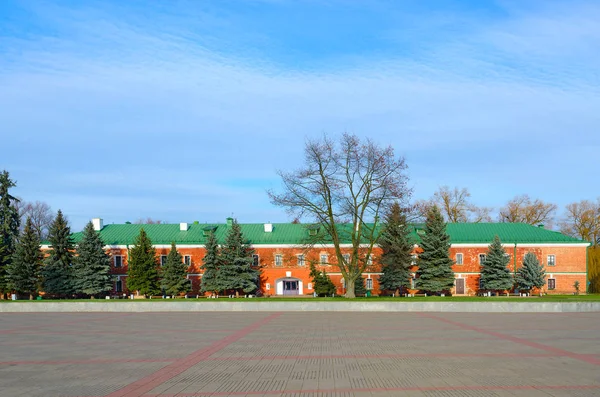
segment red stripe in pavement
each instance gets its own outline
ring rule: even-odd
[[[107,316],[97,318],[88,318],[70,321],[58,323],[50,324],[44,324],[42,328],[67,325],[85,322],[98,321],[132,315],[132,313],[123,313],[115,315]],[[41,326],[27,326],[23,327],[20,327],[12,329],[4,330],[0,330],[0,334],[9,334],[21,332],[25,332],[28,330],[40,330]]]
[[[541,357],[545,358],[557,356],[554,354],[530,354],[508,353],[431,353],[408,353],[404,354],[367,354],[363,355],[359,354],[337,355],[305,355],[297,356],[293,355],[281,356],[260,356],[242,357],[238,356],[224,357],[210,357],[204,361],[243,361],[266,360],[291,360],[314,359],[382,359],[405,358],[452,358],[459,357],[463,358],[476,357],[521,358],[532,358]]]
[[[510,341],[519,344],[546,351],[552,353],[557,356],[562,356],[567,357],[595,365],[600,365],[600,360],[588,354],[581,354],[550,346],[531,341],[526,339],[488,330],[462,323],[440,317],[435,315],[424,313],[420,313],[421,316],[433,319],[465,329],[496,337],[500,339]]]
[[[180,374],[195,365],[211,356],[213,354],[253,332],[265,324],[281,316],[284,313],[275,313],[248,326],[214,343],[209,347],[198,350],[187,356],[127,386],[106,396],[109,397],[139,397],[158,386]]]
[[[162,394],[144,394],[143,397],[192,397],[215,396],[232,396],[265,395],[307,394],[346,393],[406,392],[411,391],[429,392],[446,391],[486,391],[523,390],[589,390],[600,389],[600,385],[518,385],[516,386],[452,386],[430,387],[420,387],[416,386],[412,387],[374,388],[350,388],[328,389],[284,390],[256,391],[230,392],[181,393],[173,394],[166,393]]]
[[[34,331],[21,331],[30,335],[44,335],[49,334],[72,335],[77,335],[83,334],[87,335],[94,334],[106,335],[104,334],[126,335],[130,335],[131,331],[41,331],[38,330]],[[235,330],[228,329],[224,330],[212,329],[208,330],[198,329],[159,329],[155,330],[136,330],[135,335],[144,334],[176,333],[224,333],[232,332]]]
[[[165,358],[161,359],[100,359],[78,360],[46,360],[12,361],[1,361],[0,365],[49,365],[72,364],[101,364],[124,363],[135,363],[158,362],[172,362],[177,360],[177,358]]]

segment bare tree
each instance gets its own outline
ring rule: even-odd
[[[21,201],[17,207],[21,221],[21,224],[24,225],[27,218],[31,218],[32,223],[32,227],[40,240],[44,240],[47,238],[50,225],[54,219],[54,216],[51,208],[47,203],[39,201],[29,202]]]
[[[141,218],[135,221],[134,224],[161,224],[165,223],[165,222],[161,220],[157,220],[150,218],[152,217],[148,217],[145,219]]]
[[[562,233],[588,241],[594,244],[600,243],[600,197],[596,203],[586,200],[569,204],[566,207],[566,217],[559,227]]]
[[[446,222],[455,223],[478,222],[491,222],[490,212],[493,210],[488,207],[479,207],[473,204],[470,200],[471,195],[467,188],[463,188],[442,186],[434,193],[433,197],[428,200],[420,200],[416,202],[415,207],[421,219],[425,219],[427,214],[434,205],[439,208]]]
[[[553,222],[554,215],[557,209],[556,205],[551,203],[547,203],[539,199],[532,200],[527,194],[524,195],[516,196],[505,205],[499,212],[499,222],[526,223],[531,225],[550,224]]]
[[[346,283],[346,298],[354,298],[355,281],[367,267],[370,261],[372,250],[380,235],[381,229],[371,222],[378,220],[383,212],[395,201],[405,203],[411,193],[407,186],[406,166],[403,157],[396,157],[392,147],[382,148],[367,138],[364,142],[352,134],[344,134],[337,143],[325,136],[321,140],[307,141],[305,148],[305,163],[303,167],[293,172],[278,171],[284,185],[282,193],[268,192],[272,203],[286,209],[290,215],[301,217],[307,216],[313,219],[321,230],[317,235],[321,244],[326,241],[334,246],[338,266]],[[351,241],[350,255],[347,261],[343,256],[341,244]],[[306,244],[320,243],[316,239]]]

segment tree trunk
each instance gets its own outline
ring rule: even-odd
[[[236,290],[235,293],[236,298],[239,298],[239,290]]]
[[[400,296],[400,288],[397,288],[395,292],[394,293],[394,297]]]
[[[29,300],[34,300],[33,294],[30,293],[29,296]]]
[[[355,280],[348,279],[347,281],[346,279],[346,290],[345,297],[348,298],[355,298]]]

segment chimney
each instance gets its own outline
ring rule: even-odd
[[[226,217],[227,224],[228,226],[232,226],[233,224],[233,219],[232,217],[228,217],[227,219]]]
[[[93,218],[92,220],[93,226],[95,231],[99,231],[102,230],[103,226],[103,219],[99,218]]]
[[[264,226],[264,232],[267,233],[271,233],[273,230],[273,224],[271,223],[265,223]]]
[[[187,231],[188,229],[188,223],[180,223],[180,231]]]

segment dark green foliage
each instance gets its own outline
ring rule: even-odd
[[[0,294],[3,294],[9,290],[8,281],[6,277],[7,266],[11,263],[16,247],[16,243],[18,238],[20,222],[19,215],[15,205],[19,201],[9,193],[10,188],[15,187],[16,183],[10,179],[9,172],[3,171],[0,175]]]
[[[534,253],[529,252],[524,256],[523,265],[518,270],[515,278],[516,286],[521,290],[525,290],[529,291],[535,288],[541,288],[546,284],[545,277],[546,277],[544,268]]]
[[[142,227],[134,245],[129,251],[128,258],[128,269],[127,288],[131,291],[136,291],[143,295],[155,295],[159,293],[157,262],[156,253],[151,241]]]
[[[73,263],[74,286],[76,292],[92,296],[97,296],[112,290],[113,282],[113,278],[111,274],[110,257],[104,249],[104,243],[99,235],[94,229],[92,222],[89,222],[85,227],[82,234],[82,239],[78,244],[76,250],[76,256]]]
[[[482,265],[481,270],[481,287],[483,290],[496,291],[502,291],[510,289],[513,284],[513,278],[510,271],[507,266],[510,261],[510,257],[506,253],[498,236],[496,236],[488,249],[485,260]]]
[[[416,285],[417,288],[427,293],[437,293],[448,292],[454,285],[454,274],[452,269],[453,261],[449,256],[450,238],[446,233],[446,225],[442,216],[437,206],[433,206],[431,210],[429,211],[424,229],[425,234],[421,238],[421,242],[420,246],[424,251],[419,255]]]
[[[382,250],[381,260],[382,266],[382,274],[379,278],[380,288],[384,290],[394,291],[398,295],[400,289],[410,287],[410,280],[411,278],[410,269],[412,265],[412,253],[414,249],[414,242],[411,237],[406,217],[398,203],[394,203],[386,217],[384,230],[379,240],[379,244]]]
[[[256,291],[259,275],[259,271],[253,268],[253,256],[254,251],[248,246],[244,242],[243,236],[239,224],[234,220],[231,225],[221,250],[221,265],[218,273],[217,282],[220,291],[233,291],[237,294],[241,291],[245,293],[251,293]]]
[[[51,295],[64,296],[74,294],[74,282],[72,268],[73,259],[74,243],[71,237],[71,231],[67,221],[59,209],[56,217],[50,227],[48,238],[50,244],[50,248],[42,272],[43,280],[43,291]]]
[[[41,251],[40,242],[37,234],[32,225],[31,218],[27,218],[25,227],[17,245],[16,250],[11,262],[7,268],[7,277],[9,286],[18,293],[30,294],[30,298],[39,291],[41,280],[41,270],[43,255]]]
[[[168,295],[177,295],[180,293],[189,291],[191,287],[191,283],[189,279],[187,279],[187,265],[183,262],[181,254],[177,250],[175,242],[172,242],[171,249],[169,253],[165,264],[162,269],[161,276],[161,281],[160,285],[162,290]]]
[[[365,284],[365,280],[364,280],[361,275],[355,282],[355,296],[365,296],[367,291],[366,288]]]
[[[203,259],[203,263],[201,267],[203,271],[201,282],[201,292],[207,293],[205,292],[213,293],[217,295],[221,289],[218,276],[220,264],[220,255],[219,248],[215,234],[211,232],[206,242],[205,247],[206,253]]]
[[[330,296],[334,294],[336,289],[335,286],[325,271],[318,271],[312,263],[310,267],[310,272],[309,276],[311,277],[313,285],[313,289],[317,296]]]

